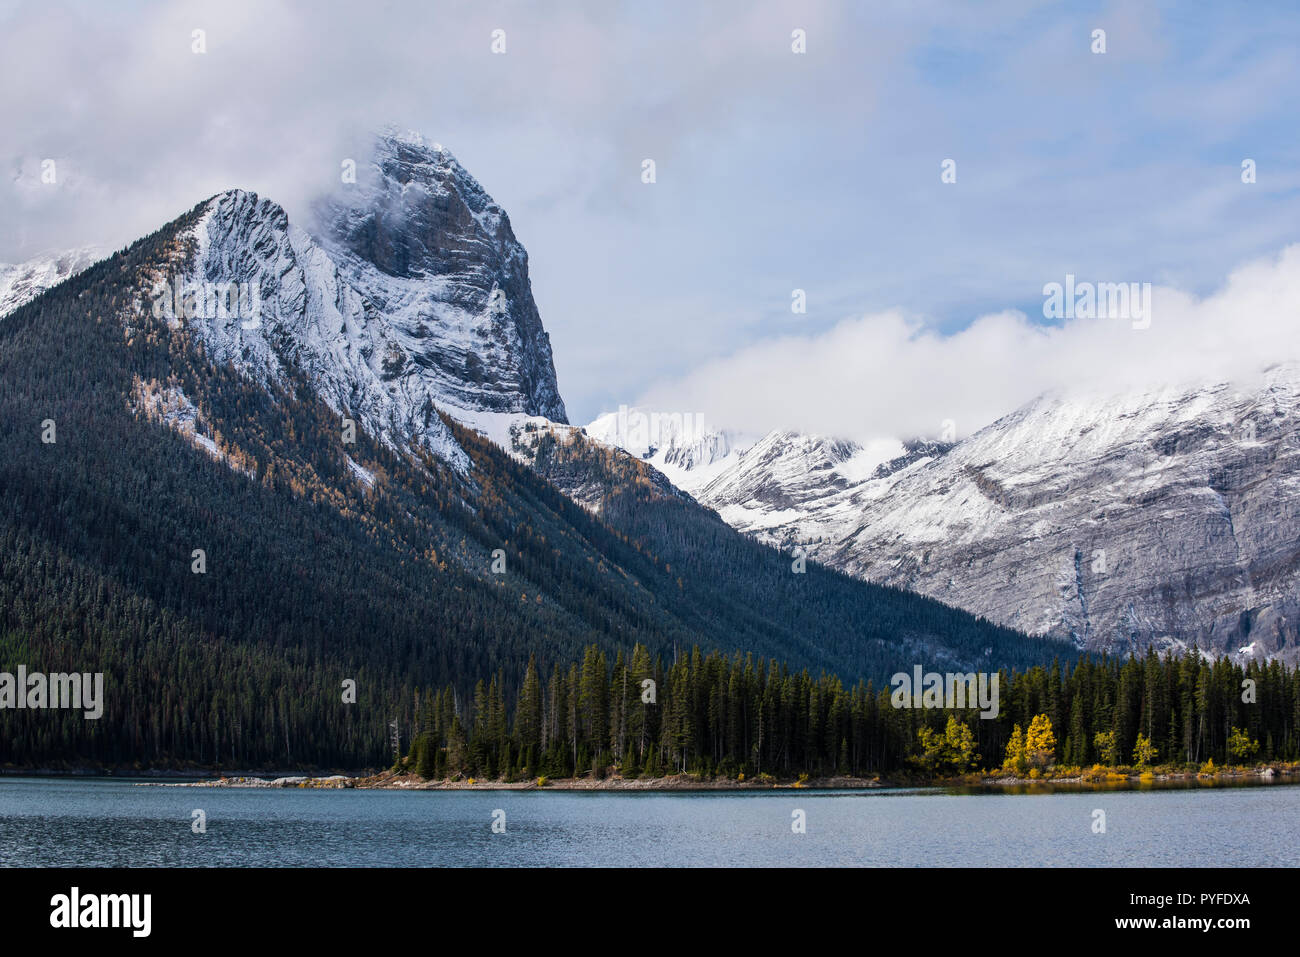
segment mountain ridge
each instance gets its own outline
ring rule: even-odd
[[[1298,501],[1300,366],[1285,362],[1238,386],[1223,381],[1078,397],[1046,393],[957,443],[905,442],[905,453],[855,475],[814,439],[776,430],[694,493],[734,527],[780,548],[802,547],[823,562],[861,578],[913,589],[1021,631],[1069,640],[1082,649],[1115,653],[1155,648],[1223,653],[1234,657],[1300,659],[1300,547],[1296,543]]]

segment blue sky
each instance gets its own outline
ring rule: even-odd
[[[1085,280],[1149,282],[1203,296],[1220,289],[1233,269],[1295,243],[1300,222],[1300,15],[1293,6],[1138,3],[876,3],[460,4],[0,4],[0,67],[10,187],[0,193],[0,261],[88,242],[123,244],[228,185],[256,189],[296,212],[337,173],[339,154],[356,131],[396,121],[445,144],[507,211],[530,256],[535,297],[553,342],[561,388],[575,422],[646,397],[708,406],[710,398],[684,383],[708,368],[726,377],[728,357],[787,340],[815,344],[843,322],[894,310],[918,333],[957,334],[982,315],[1016,309],[1042,324],[1042,286],[1072,273]],[[58,156],[67,174],[58,196],[33,187],[33,173],[44,156]],[[189,52],[191,28],[207,29],[209,52],[200,59]],[[507,54],[490,53],[490,30],[506,29]],[[807,314],[790,313],[792,289],[807,290]],[[792,29],[807,30],[807,54],[790,52]],[[642,159],[656,160],[657,183],[640,182]],[[1257,183],[1241,183],[1243,159],[1257,161]],[[944,159],[956,161],[957,183],[939,182]],[[1106,54],[1089,52],[1096,28],[1106,30]],[[740,378],[729,389],[770,386]]]

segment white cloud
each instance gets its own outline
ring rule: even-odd
[[[747,431],[788,428],[865,440],[885,436],[938,435],[945,420],[954,420],[959,435],[969,434],[1044,392],[1106,392],[1198,382],[1237,380],[1279,361],[1300,359],[1300,245],[1289,246],[1276,256],[1253,262],[1233,272],[1218,291],[1201,299],[1168,287],[1153,287],[1150,328],[1134,328],[1133,320],[1117,318],[1075,319],[1052,325],[1032,322],[1019,310],[983,315],[960,332],[946,337],[925,329],[921,322],[894,311],[845,320],[822,334],[783,337],[740,350],[732,356],[704,364],[689,375],[648,390],[637,403],[656,408],[700,410],[715,425]],[[1112,277],[1079,277],[1080,281],[1112,281]]]

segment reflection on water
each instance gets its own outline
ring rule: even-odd
[[[1140,790],[1193,790],[1227,788],[1244,788],[1278,786],[1298,786],[1300,782],[1278,778],[1269,778],[1257,776],[1217,778],[1207,777],[1163,779],[1159,778],[1085,781],[1040,781],[1009,785],[966,785],[943,788],[943,793],[960,794],[983,794],[1002,793],[1020,795],[1046,795],[1056,793],[1089,793]]]

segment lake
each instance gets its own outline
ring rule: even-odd
[[[925,790],[699,792],[423,791],[191,788],[143,786],[122,778],[0,778],[0,862],[6,865],[151,866],[691,866],[1294,866],[1300,863],[1300,785],[1010,794]],[[206,814],[206,833],[192,833],[193,810]],[[494,811],[504,811],[505,833],[492,833]],[[806,833],[792,833],[795,811],[803,811]],[[1105,812],[1105,833],[1093,833],[1096,810]]]

